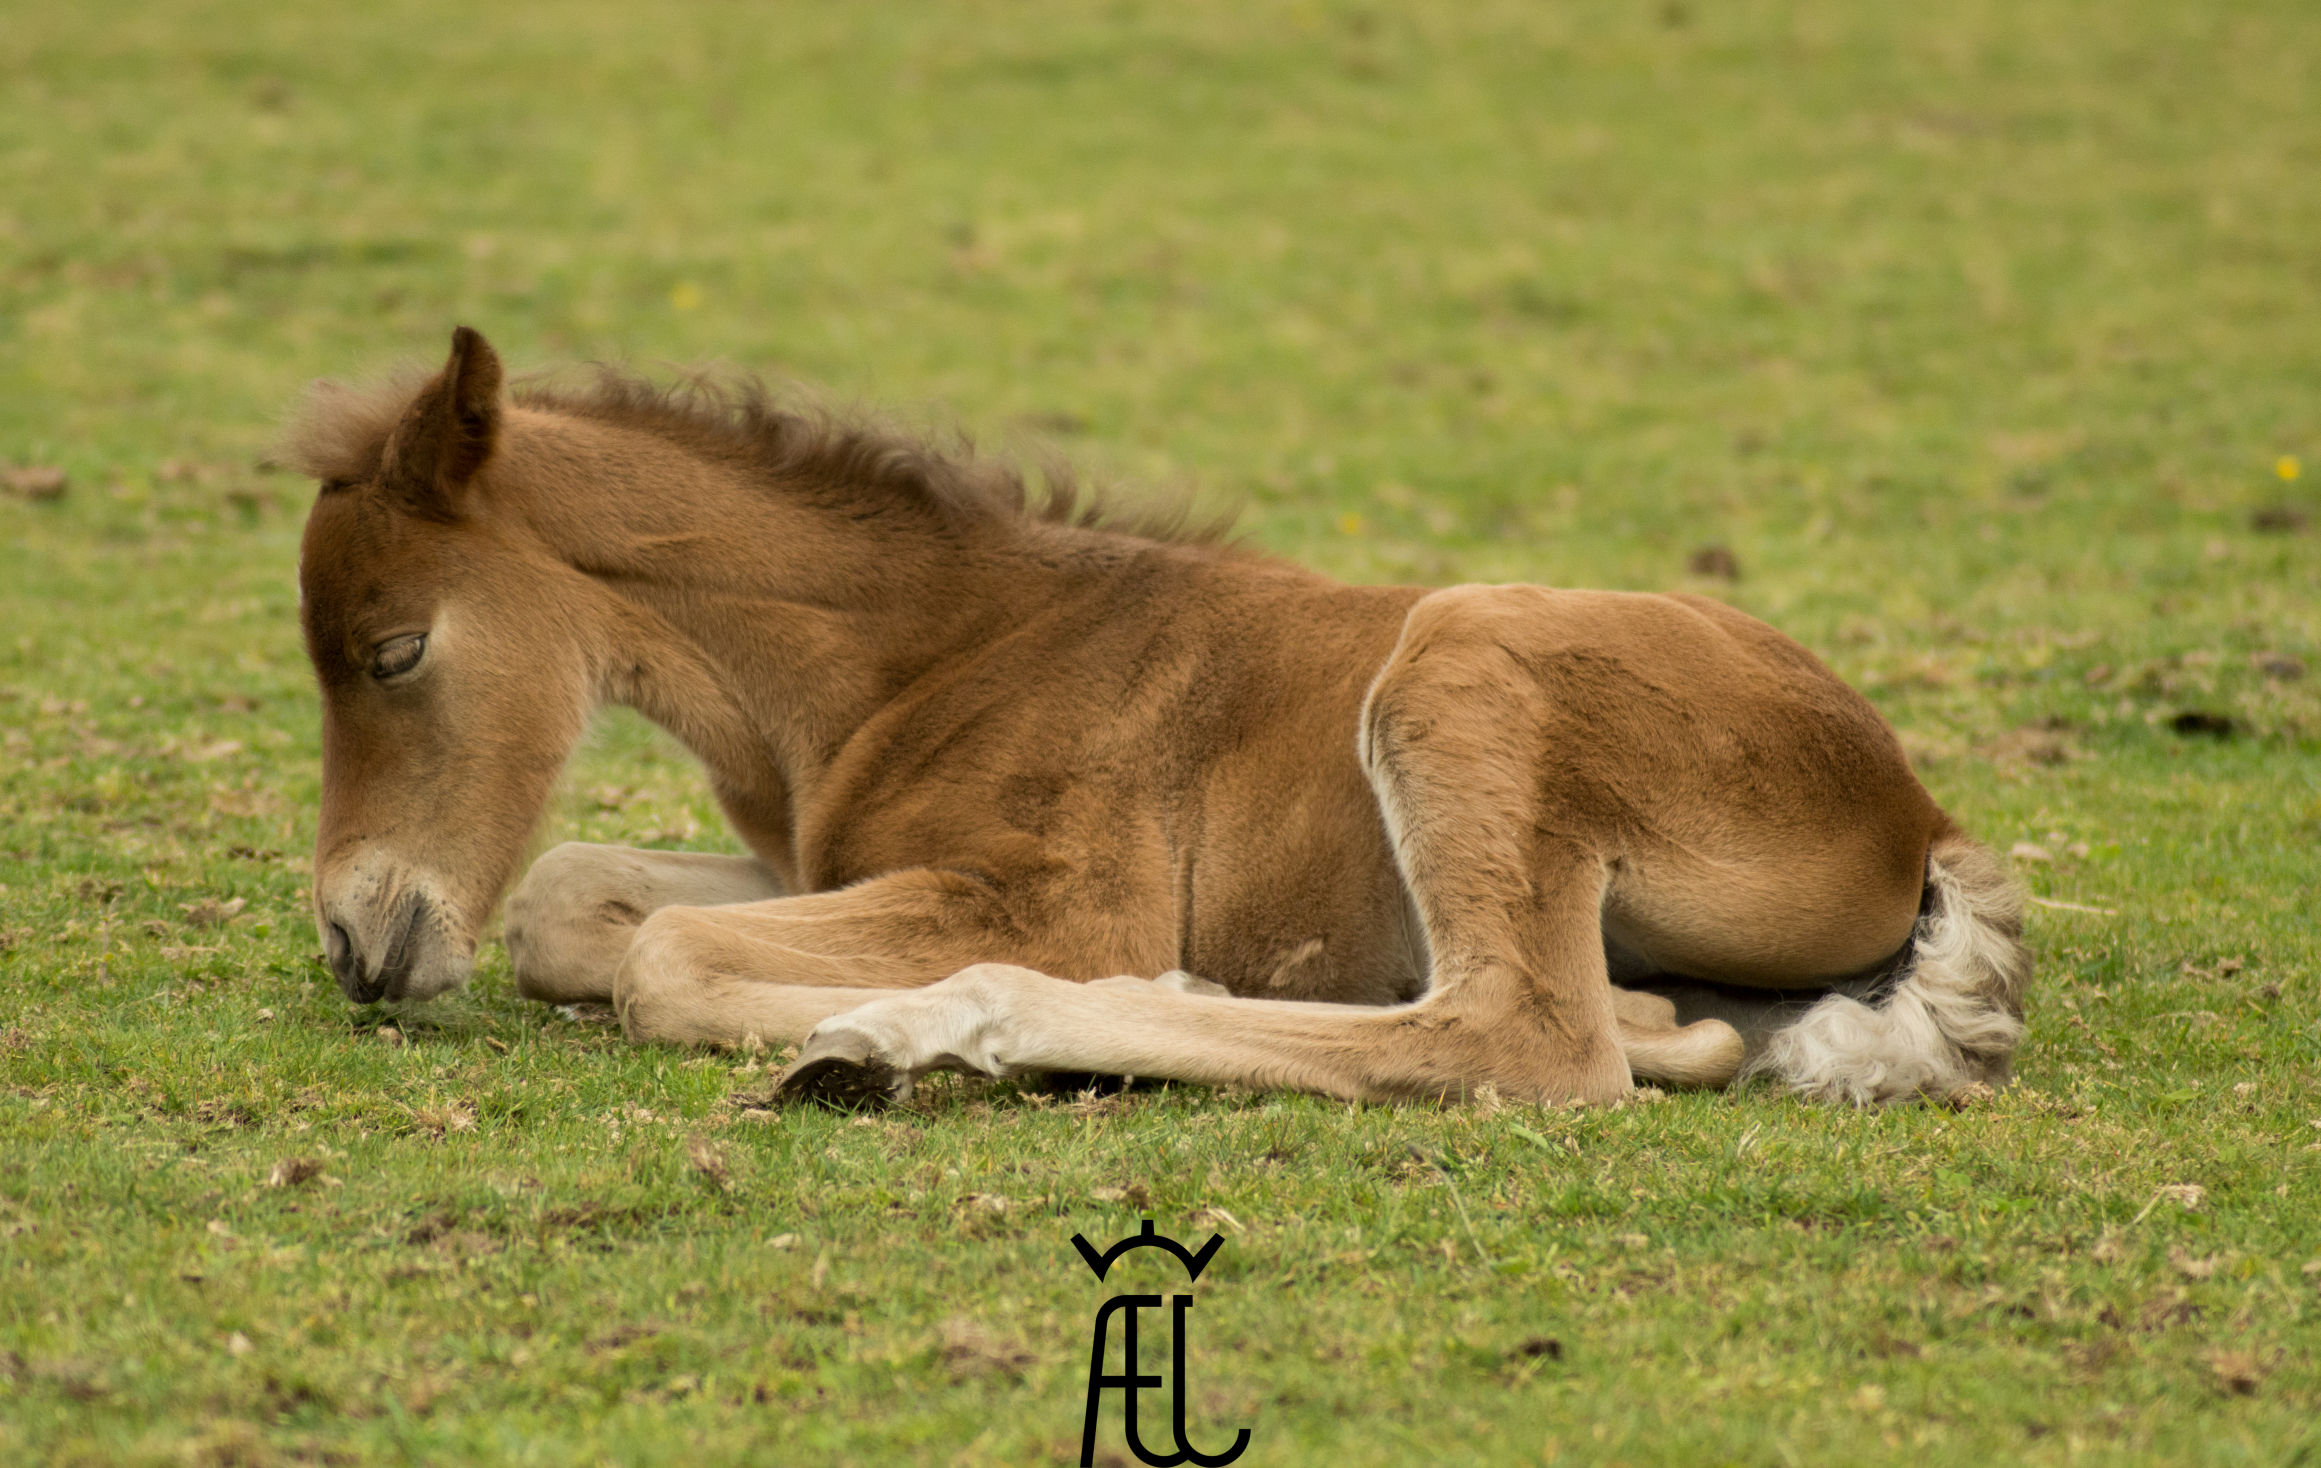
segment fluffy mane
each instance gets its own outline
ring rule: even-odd
[[[272,458],[284,466],[321,482],[326,490],[363,481],[377,473],[388,438],[410,402],[427,381],[426,371],[406,365],[381,382],[362,388],[327,380],[314,382],[290,418]]]
[[[1012,460],[980,455],[964,432],[913,434],[863,412],[835,410],[795,390],[779,393],[754,376],[697,372],[666,383],[600,364],[577,386],[547,374],[518,381],[510,394],[518,406],[651,433],[703,456],[743,464],[772,488],[809,497],[840,512],[861,515],[912,514],[952,530],[1009,521],[1080,526],[1175,543],[1215,543],[1225,538],[1231,516],[1195,520],[1182,496],[1125,507],[1088,488],[1061,457],[1040,457],[1036,480]],[[375,474],[395,424],[427,378],[407,369],[368,390],[321,382],[311,389],[285,434],[279,458],[329,488],[361,482]]]

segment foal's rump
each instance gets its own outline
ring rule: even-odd
[[[1530,750],[1506,755],[1536,762],[1544,828],[1586,845],[1605,868],[1603,926],[1614,968],[1631,973],[1662,973],[1748,988],[1822,988],[1868,972],[1902,948],[1916,921],[1931,843],[1946,823],[1877,710],[1804,649],[1766,625],[1720,604],[1690,597],[1500,587],[1476,589],[1406,640],[1400,659],[1437,658],[1479,684],[1494,664],[1523,691],[1491,702],[1528,711]]]
[[[1873,1103],[2003,1081],[2021,1030],[2020,995],[2030,965],[2020,941],[2020,901],[1996,861],[1934,806],[1877,710],[1802,647],[1751,617],[1701,599],[1497,587],[1481,622],[1540,692],[1542,784],[1552,789],[1549,820],[1591,833],[1607,872],[1601,923],[1612,981],[1672,1000],[1675,1023],[1722,1019],[1747,1042],[1749,1072],[1826,1099]]]

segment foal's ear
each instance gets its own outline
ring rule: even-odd
[[[442,521],[458,518],[468,485],[491,455],[500,426],[503,373],[499,357],[487,341],[471,327],[455,328],[447,364],[415,397],[389,439],[383,462],[382,482],[415,513]]]

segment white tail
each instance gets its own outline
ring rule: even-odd
[[[1795,1093],[1863,1106],[1923,1097],[1946,1098],[1973,1084],[2003,1085],[2023,1033],[2022,998],[2032,965],[2022,937],[2021,895],[1988,850],[1955,831],[1936,839],[1928,860],[1929,901],[1914,933],[1909,968],[1891,994],[1878,1006],[1834,994],[1820,1000],[1796,1022],[1771,1036],[1746,1072],[1773,1076]]]

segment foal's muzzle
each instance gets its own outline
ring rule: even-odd
[[[353,1003],[366,1004],[403,997],[430,912],[424,899],[414,897],[404,904],[404,910],[388,923],[383,950],[368,953],[339,921],[326,917],[323,922],[323,936],[327,961],[343,993]]]

